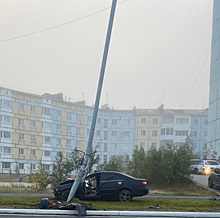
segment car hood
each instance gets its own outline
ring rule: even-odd
[[[74,183],[75,180],[69,179],[67,180],[66,180],[60,183],[60,185],[69,184],[70,183]]]

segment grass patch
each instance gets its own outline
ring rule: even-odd
[[[205,212],[220,212],[220,200],[196,200],[174,199],[134,199],[133,201],[129,202],[105,201],[80,201],[77,199],[73,199],[75,200],[71,202],[83,203],[89,206],[98,210],[127,210],[150,211],[185,211],[194,212],[198,211]],[[1,208],[9,208],[30,209],[34,209],[38,208],[38,204],[42,198],[40,197],[0,197],[0,202]],[[159,209],[148,208],[152,206],[158,206]],[[56,203],[51,197],[49,199],[51,203]]]
[[[113,201],[109,202],[99,201],[89,201],[85,202],[92,205],[90,206],[97,208],[97,209],[114,210],[128,210],[149,211],[183,211],[194,212],[198,211],[205,212],[213,212],[220,211],[220,201],[216,200],[198,200],[166,199],[134,199],[133,201],[129,202],[119,202]],[[159,208],[160,209],[156,209],[148,208],[152,206],[158,206]]]
[[[163,186],[149,185],[150,192],[151,191],[158,190],[158,194],[152,194],[155,195],[174,196],[218,196],[216,193],[209,190],[201,187],[192,182],[187,183],[189,184],[177,184],[170,186]]]

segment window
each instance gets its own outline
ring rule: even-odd
[[[141,118],[141,123],[144,124],[146,123],[146,118]]]
[[[51,111],[50,108],[42,108],[42,111],[43,115],[49,115],[50,116],[51,115]]]
[[[108,128],[108,119],[104,119],[104,128]]]
[[[68,112],[67,115],[67,119],[68,121],[72,121],[72,114]]]
[[[35,135],[31,135],[30,138],[31,143],[32,142],[36,142],[36,136]]]
[[[188,131],[182,130],[177,130],[179,131],[175,131],[175,135],[178,136],[188,136]]]
[[[76,127],[76,134],[80,134],[81,130],[80,128]]]
[[[190,136],[195,137],[197,136],[197,131],[191,131],[190,134]]]
[[[61,124],[57,124],[57,131],[61,131]]]
[[[104,131],[104,140],[108,140],[108,132],[106,131]]]
[[[46,129],[51,129],[52,125],[51,123],[47,122],[43,122],[43,127]]]
[[[161,135],[165,135],[165,128],[161,128]]]
[[[71,126],[67,126],[67,132],[71,132]]]
[[[104,155],[103,162],[106,163],[107,163],[107,155]]]
[[[208,134],[208,132],[206,131],[204,131],[204,136],[207,136]]]
[[[36,121],[32,120],[30,121],[30,125],[32,128],[36,128]]]
[[[78,140],[76,140],[76,147],[80,147],[80,141]]]
[[[24,104],[23,103],[19,103],[19,109],[20,111],[24,111]]]
[[[152,136],[157,136],[157,130],[152,130]]]
[[[51,152],[47,150],[43,151],[43,156],[48,157],[52,156],[51,155]]]
[[[44,136],[44,142],[47,143],[51,143],[51,137],[47,136]]]
[[[158,124],[158,118],[153,118],[153,124]]]
[[[100,137],[100,131],[98,129],[96,132],[97,137]]]
[[[1,100],[1,106],[4,107],[11,108],[11,101],[7,100]]]
[[[35,170],[36,168],[36,164],[31,164],[31,170]]]
[[[19,169],[24,169],[24,163],[19,163]]]
[[[97,142],[96,149],[100,149],[100,143],[98,143]]]
[[[145,142],[140,142],[140,147],[144,147],[143,148],[145,147]]]
[[[36,113],[36,106],[31,105],[31,113]]]
[[[113,137],[117,137],[117,132],[116,131],[112,131],[112,135]]]
[[[208,123],[208,119],[205,119],[204,122],[205,125],[209,124]]]
[[[24,119],[19,118],[19,126],[24,126]]]
[[[23,148],[19,148],[19,155],[24,155],[24,149]]]
[[[173,123],[173,117],[163,117],[162,122],[165,123],[169,123],[169,124]]]
[[[48,164],[43,164],[43,168],[45,171],[49,171],[50,169],[50,165]]]
[[[67,139],[67,145],[71,145],[71,139]]]
[[[31,149],[31,156],[36,156],[36,150],[35,149]]]
[[[112,119],[112,125],[117,125],[117,120],[116,119]]]
[[[11,132],[5,131],[1,131],[1,139],[3,137],[4,138],[9,139],[13,138],[11,136]]]
[[[11,148],[9,147],[3,147],[3,153],[6,154],[11,154]]]
[[[61,138],[57,138],[56,140],[56,144],[59,145],[61,145]]]
[[[100,118],[97,118],[97,123],[100,124]]]
[[[24,140],[24,134],[20,133],[19,134],[19,140],[25,141]]]
[[[58,111],[57,109],[57,117],[61,118],[61,111]]]
[[[2,168],[5,169],[10,169],[11,165],[11,163],[9,162],[2,162]]]
[[[104,143],[104,152],[107,152],[108,150],[108,144],[106,143]]]
[[[145,130],[141,130],[141,136],[145,136],[146,135],[146,131]]]
[[[124,137],[129,137],[130,136],[130,132],[128,131],[123,131],[122,134]]]
[[[188,124],[189,119],[187,118],[176,118],[176,123],[179,124]]]
[[[198,123],[198,119],[193,119],[192,122],[193,125],[197,125]]]
[[[4,115],[2,121],[6,123],[11,123],[11,117],[9,116]]]

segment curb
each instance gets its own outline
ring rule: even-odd
[[[148,217],[159,217],[157,216],[164,217],[188,217],[199,218],[201,217],[218,218],[220,217],[220,213],[206,212],[165,212],[159,211],[161,212],[149,211],[87,211],[87,215],[90,216],[129,216],[133,217],[137,216]],[[31,209],[0,209],[0,214],[25,214],[46,215],[79,215],[77,211],[78,210],[61,210]]]

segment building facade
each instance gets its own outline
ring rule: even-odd
[[[78,102],[74,103],[65,101],[62,94],[50,94],[36,95],[0,87],[0,173],[13,173],[28,174],[32,171],[36,170],[39,163],[41,161],[45,170],[51,170],[53,164],[56,159],[58,152],[62,151],[67,158],[70,157],[72,151],[76,149],[83,152],[87,146],[91,125],[93,113],[93,107],[88,106],[83,102]],[[201,154],[206,143],[207,137],[207,110],[180,110],[164,109],[163,105],[156,109],[115,110],[105,105],[99,109],[93,141],[93,149],[97,150],[96,155],[100,157],[100,163],[106,163],[112,158],[116,156],[125,155],[132,156],[134,148],[142,146],[147,151],[152,146],[158,147],[168,143],[183,143],[189,136],[193,144],[195,153]]]
[[[220,102],[220,0],[214,0],[213,13],[213,25],[211,55],[210,79],[210,86],[209,107],[209,114],[208,135],[208,141],[207,139],[208,148],[216,152],[217,152],[217,157],[220,157]]]

